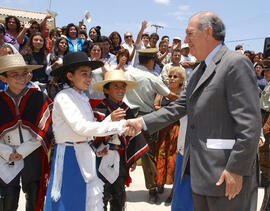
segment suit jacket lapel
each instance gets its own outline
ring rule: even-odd
[[[196,86],[192,92],[191,97],[206,80],[214,73],[216,66],[220,61],[222,57],[227,50],[227,47],[224,45],[223,45],[213,58],[211,62],[207,67],[205,71],[199,80]]]

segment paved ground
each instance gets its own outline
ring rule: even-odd
[[[160,195],[159,204],[157,205],[152,205],[148,203],[147,202],[148,193],[145,188],[144,184],[144,180],[142,168],[141,166],[138,166],[135,171],[131,173],[131,177],[133,178],[133,182],[132,182],[130,187],[128,188],[127,189],[127,203],[126,210],[129,211],[168,211],[170,210],[170,206],[165,206],[164,202],[169,194],[171,190],[172,186],[165,186],[165,191],[164,193]],[[25,202],[24,195],[25,194],[21,193],[20,198],[20,203],[18,211],[25,211],[24,206]],[[263,197],[263,191],[260,187],[259,189],[258,204],[258,211],[261,204]]]

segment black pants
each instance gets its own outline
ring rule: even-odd
[[[124,210],[125,206],[126,196],[125,185],[126,177],[124,176],[119,176],[116,181],[112,184],[106,182],[104,186],[104,201],[103,199],[104,205],[104,210],[107,211],[107,207],[109,201],[110,203],[110,211],[120,211]]]
[[[19,173],[9,184],[5,184],[0,178],[0,211],[16,211],[18,207],[19,198],[20,190],[20,179],[21,175]],[[22,188],[26,198],[26,211],[34,211],[35,207],[38,197],[40,182],[41,181],[37,181],[26,184],[22,183]]]

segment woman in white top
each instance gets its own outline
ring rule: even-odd
[[[95,122],[92,110],[90,106],[88,97],[84,94],[83,90],[87,90],[91,81],[91,70],[103,66],[103,63],[99,61],[89,61],[87,55],[82,52],[67,54],[64,58],[62,67],[57,69],[52,72],[54,76],[60,74],[65,82],[69,85],[69,88],[63,90],[56,95],[54,102],[54,106],[52,114],[53,128],[56,144],[55,154],[48,187],[45,207],[45,211],[68,211],[72,210],[89,211],[96,211],[103,210],[103,182],[97,177],[96,170],[96,156],[90,144],[95,136],[105,136],[122,132],[123,121],[119,122],[110,122],[110,117],[106,118],[103,122]],[[97,154],[101,156],[107,153],[107,148],[97,150]]]

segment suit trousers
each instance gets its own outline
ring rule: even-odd
[[[149,135],[148,132],[144,131],[143,134],[146,142],[148,143],[149,147],[149,151],[142,156],[141,158],[142,164],[145,180],[145,184],[146,188],[150,190],[151,189],[156,188],[156,168],[155,151],[155,147],[156,135]]]
[[[224,193],[224,197],[207,196],[194,193],[194,191],[192,194],[194,206],[194,211],[250,211],[256,211],[257,209],[258,186],[259,175],[258,168],[258,160],[256,160],[253,168],[252,175],[247,177],[248,176],[243,176],[243,184],[242,189],[238,195],[233,199],[229,200]]]
[[[251,198],[251,199],[250,203],[244,203],[245,201],[248,202],[248,200],[245,200],[245,197],[243,193],[242,196],[238,195],[239,196],[231,200],[227,200],[229,199],[225,197],[215,197],[199,195],[194,193],[192,193],[192,195],[194,203],[194,211],[255,211],[257,210],[257,190],[254,190],[255,192]]]

